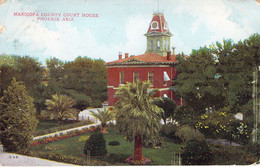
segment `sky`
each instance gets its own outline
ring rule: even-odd
[[[175,53],[182,53],[189,55],[193,49],[198,49],[203,46],[213,44],[217,41],[221,42],[225,39],[231,39],[235,42],[246,39],[254,33],[260,33],[260,4],[259,0],[160,0],[37,0],[0,0],[0,55],[4,54],[19,55],[23,56],[27,55],[35,58],[44,64],[46,59],[54,57],[64,61],[71,61],[80,56],[85,56],[96,59],[102,59],[107,62],[117,60],[119,52],[128,53],[131,55],[139,55],[145,53],[146,47],[146,38],[144,35],[147,31],[154,12],[159,11],[163,13],[168,24],[170,32],[174,35],[171,39],[171,45],[176,47]],[[46,15],[53,13],[60,13],[59,21],[45,21],[40,19],[52,18],[56,20],[57,16],[45,17],[40,15]],[[33,14],[39,14],[39,16],[17,16],[18,13]],[[67,17],[66,14],[79,13],[79,17]],[[99,17],[82,17],[82,14],[93,14]],[[74,21],[62,21],[63,18],[73,18]]]

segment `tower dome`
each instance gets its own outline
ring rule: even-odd
[[[168,51],[169,53],[170,51],[170,40],[171,36],[173,36],[169,30],[168,25],[164,17],[164,14],[160,13],[154,13],[153,16],[152,21],[151,21],[147,32],[145,35],[147,38],[147,46],[146,53],[154,53],[158,54],[162,56],[166,56]]]

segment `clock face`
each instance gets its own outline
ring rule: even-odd
[[[152,28],[155,29],[158,27],[158,23],[157,22],[153,22],[152,24]]]

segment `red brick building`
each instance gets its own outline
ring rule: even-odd
[[[146,53],[141,55],[135,56],[130,56],[126,52],[124,58],[120,52],[118,60],[106,63],[108,75],[108,105],[110,106],[114,105],[117,100],[114,95],[119,86],[126,84],[128,82],[136,82],[137,80],[144,81],[148,81],[152,84],[151,89],[159,89],[158,96],[174,99],[179,106],[179,100],[177,100],[172,89],[172,80],[176,74],[175,68],[176,64],[176,55],[171,55],[170,48],[170,39],[172,35],[169,30],[168,26],[163,14],[159,13],[155,13],[149,26],[148,31],[145,35],[147,38],[147,46]]]

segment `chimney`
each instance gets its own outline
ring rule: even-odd
[[[174,56],[175,54],[175,48],[177,47],[172,47],[172,52]]]
[[[129,53],[125,53],[125,58],[128,58]]]
[[[122,52],[119,52],[119,60],[123,59],[122,58]]]
[[[167,60],[171,60],[170,59],[171,52],[167,52]]]

